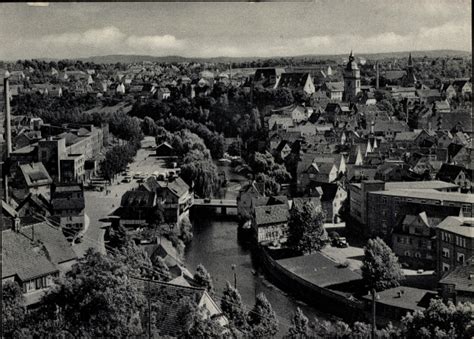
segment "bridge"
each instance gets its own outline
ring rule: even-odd
[[[193,208],[213,208],[217,209],[219,208],[221,212],[221,214],[227,214],[227,210],[228,208],[232,208],[236,209],[237,207],[237,201],[234,199],[194,199]]]

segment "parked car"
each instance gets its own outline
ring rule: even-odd
[[[74,243],[77,244],[81,243],[83,241],[83,237],[84,236],[80,235],[78,236],[74,239]]]
[[[204,201],[204,203],[210,203],[211,201],[211,199],[209,198],[205,198]]]
[[[342,248],[347,248],[349,245],[345,237],[341,237],[333,239],[332,244],[332,246]]]
[[[129,176],[125,177],[122,181],[122,182],[129,183],[131,182],[132,178]]]
[[[138,172],[134,174],[133,179],[139,179],[142,175],[142,173],[140,172]]]

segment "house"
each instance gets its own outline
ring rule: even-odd
[[[158,211],[156,193],[151,191],[136,189],[138,190],[130,190],[124,193],[121,199],[120,206],[113,214],[120,217],[120,225],[129,228],[135,228],[148,223],[152,223],[157,217]]]
[[[276,88],[278,82],[279,82],[281,75],[284,71],[283,69],[273,68],[261,68],[256,70],[253,78],[253,82],[254,86],[257,86],[271,89]]]
[[[446,99],[450,100],[457,95],[457,92],[453,85],[450,83],[444,83],[441,87],[440,91],[446,98]]]
[[[252,199],[265,197],[265,192],[264,183],[258,183],[254,181],[250,181],[249,183],[243,186],[240,190],[238,195],[236,199],[237,201],[237,210],[239,219],[243,222],[249,221],[251,219],[252,209]]]
[[[37,130],[33,130],[31,131],[24,131],[19,134],[15,137],[13,141],[14,149],[19,149],[35,143],[42,139],[41,131]]]
[[[442,277],[452,270],[456,267],[465,265],[474,256],[474,218],[461,216],[457,217],[453,216],[448,216],[440,223],[438,225],[436,229],[437,247],[437,270],[438,277]],[[463,214],[468,215],[472,215],[472,205],[467,206],[471,211],[466,213],[465,214],[463,208]]]
[[[164,157],[171,157],[176,155],[176,153],[174,149],[169,143],[165,142],[164,142],[157,146],[156,151],[156,156],[161,158]]]
[[[315,87],[310,74],[308,73],[282,73],[276,87],[279,88],[287,88],[293,91],[302,91],[308,95],[315,93]]]
[[[183,217],[189,213],[189,210],[194,201],[192,190],[180,177],[174,178],[169,178],[166,180],[158,180],[154,177],[149,177],[144,184],[141,184],[138,189],[156,193],[156,204],[160,205],[163,210],[166,221],[170,223],[179,223]]]
[[[472,260],[466,263],[466,265],[458,266],[441,279],[438,284],[440,288],[440,294],[444,301],[451,301],[455,304],[462,302],[471,302],[474,298],[474,286],[473,282],[474,278],[474,264]]]
[[[344,90],[344,83],[342,82],[328,82],[323,85],[323,87],[327,96],[330,100],[341,101],[343,96]]]
[[[341,221],[338,214],[343,202],[347,197],[347,192],[341,185],[332,183],[319,183],[315,182],[310,185],[309,194],[312,196],[319,197],[321,202],[322,209],[324,213],[326,223],[337,223]]]
[[[400,258],[400,262],[407,263],[412,268],[434,269],[436,257],[436,227],[442,218],[431,218],[424,212],[417,214],[409,214],[405,215],[402,221],[394,230],[392,234],[392,249],[396,255]]]
[[[459,79],[461,80],[457,80],[453,81],[453,84],[452,84],[456,91],[458,95],[462,95],[463,96],[466,94],[472,94],[472,84],[470,80],[464,79]]]
[[[59,219],[59,223],[64,230],[68,233],[67,236],[68,240],[72,240],[75,234],[83,230],[86,222],[88,222],[88,218],[85,213],[85,202],[83,185],[79,183],[55,183],[51,185],[50,200],[52,215]]]
[[[21,201],[15,209],[17,215],[20,219],[22,224],[24,225],[37,222],[42,218],[51,217],[51,207],[48,199],[44,196],[40,194],[39,195],[29,194],[26,198]]]
[[[252,227],[254,238],[257,243],[273,243],[277,244],[286,242],[288,234],[289,204],[286,197],[265,197],[261,198],[256,198],[252,199]]]
[[[416,95],[419,99],[421,103],[427,104],[431,104],[435,102],[436,101],[441,100],[441,95],[438,89],[419,89],[417,90],[416,91]]]
[[[49,196],[51,184],[54,183],[42,162],[38,162],[36,163],[24,164],[19,166],[19,175],[18,175],[14,185],[15,187],[15,197],[19,199],[23,199],[29,194],[41,194]]]
[[[164,87],[165,88],[159,88],[157,92],[157,96],[159,100],[168,100],[166,99],[170,98],[171,94],[170,90],[168,88]]]
[[[277,129],[287,130],[288,128],[293,126],[294,124],[293,120],[291,116],[289,116],[278,114],[272,114],[269,118],[265,117],[265,120],[269,121],[268,122],[268,130],[279,130]]]
[[[466,192],[470,192],[472,189],[472,179],[473,169],[466,169],[465,167],[443,163],[441,167],[436,175],[436,179],[456,184],[460,187],[461,191]]]
[[[12,229],[2,231],[2,283],[9,281],[13,281],[18,283],[22,289],[27,307],[39,302],[44,294],[53,284],[53,279],[57,277],[62,276],[71,269],[72,265],[76,263],[78,258],[71,246],[67,241],[61,230],[46,222],[42,222],[27,226],[21,226],[19,223]]]
[[[169,282],[155,281],[136,279],[137,284],[139,289],[143,290],[147,297],[157,304],[160,310],[157,321],[159,333],[159,337],[181,337],[185,331],[182,314],[184,310],[180,306],[180,301],[188,299],[193,302],[199,307],[204,309],[205,311],[201,313],[203,317],[208,317],[217,321],[223,328],[227,327],[229,323],[228,319],[224,316],[218,304],[208,293],[205,288],[191,286],[185,283],[178,284]]]
[[[433,104],[432,110],[433,114],[440,113],[448,113],[452,110],[451,109],[449,102],[447,100],[443,100],[441,101],[435,101]]]

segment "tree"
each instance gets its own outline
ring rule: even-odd
[[[136,285],[132,281],[131,276],[140,273],[135,269],[125,264],[113,256],[104,256],[99,253],[89,249],[84,256],[67,274],[65,278],[59,280],[55,286],[43,298],[43,307],[40,313],[47,319],[57,319],[55,310],[59,309],[59,317],[62,327],[78,337],[122,337],[138,335],[143,332],[139,315],[144,310],[145,300],[143,295]]]
[[[398,259],[392,251],[383,240],[377,237],[377,238],[369,240],[364,250],[364,255],[363,264],[361,268],[363,279],[367,287],[379,291],[394,287],[399,286],[399,282],[402,278],[402,271]]]
[[[197,285],[205,288],[210,294],[214,294],[214,288],[211,275],[208,272],[205,267],[201,264],[199,264],[196,269],[196,273],[194,275],[194,280]]]
[[[469,302],[463,303],[459,303],[456,307],[452,302],[444,303],[439,299],[433,299],[427,309],[423,310],[419,310],[408,314],[402,318],[402,336],[409,338],[418,338],[422,339],[435,338],[471,338],[474,334],[474,322],[472,321],[474,314],[474,304]]]
[[[240,156],[241,154],[241,143],[237,141],[236,142],[232,142],[229,146],[227,150],[227,153],[232,156]]]
[[[181,177],[190,185],[194,184],[194,190],[197,195],[203,197],[208,197],[212,195],[218,189],[219,185],[219,180],[217,172],[217,167],[212,161],[208,160],[203,160],[201,161],[185,164],[181,167]]]
[[[259,293],[256,298],[256,302],[253,308],[248,315],[248,323],[253,337],[271,337],[275,335],[278,331],[278,321],[274,312],[271,305],[263,293]]]
[[[308,318],[304,315],[303,311],[298,307],[293,315],[291,319],[291,326],[289,329],[289,337],[292,338],[305,338],[309,337],[309,322]]]
[[[177,337],[182,338],[217,338],[221,337],[224,330],[216,320],[212,319],[208,311],[204,307],[200,307],[192,300],[188,297],[185,297],[177,301],[176,310],[177,308],[177,315],[176,320],[179,320],[183,326],[183,330],[179,333]]]
[[[24,300],[22,291],[18,283],[14,282],[5,282],[2,287],[2,318],[3,334],[6,336],[10,336],[16,330],[23,326],[23,321],[25,318],[25,311]]]
[[[221,300],[221,309],[224,314],[229,320],[237,329],[245,331],[246,325],[246,321],[244,307],[241,296],[238,290],[235,288],[227,281],[226,286],[223,292],[223,296]]]
[[[322,211],[318,208],[310,201],[307,201],[299,206],[294,206],[290,213],[288,245],[295,250],[304,253],[311,253],[320,250],[324,244],[324,241],[327,236],[323,224],[324,217]]]

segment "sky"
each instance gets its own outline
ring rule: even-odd
[[[336,54],[344,54],[352,50],[356,53],[368,53],[444,49],[472,51],[471,10],[471,0],[314,0],[310,2],[241,2],[219,3],[214,2],[124,3],[51,3],[47,6],[33,6],[23,3],[0,3],[0,60],[9,60],[39,58],[69,58],[116,54],[134,54],[159,56],[178,55],[189,57],[248,56],[259,57]]]

